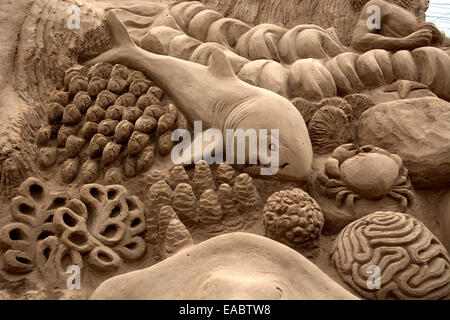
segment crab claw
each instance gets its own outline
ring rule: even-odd
[[[358,147],[354,144],[344,144],[335,149],[332,154],[331,157],[336,159],[341,163],[347,159],[348,159],[354,156],[359,153]]]

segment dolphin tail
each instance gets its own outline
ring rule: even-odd
[[[112,48],[93,59],[85,63],[86,66],[92,66],[99,62],[121,63],[125,56],[129,56],[130,52],[137,49],[137,45],[133,41],[130,36],[126,28],[120,20],[114,10],[109,10],[106,15],[106,21],[111,33],[112,39]]]

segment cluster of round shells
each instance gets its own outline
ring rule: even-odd
[[[75,180],[80,174],[82,183],[94,183],[104,174],[111,182],[118,183],[125,177],[132,178],[149,170],[152,166],[156,155],[165,156],[170,153],[174,143],[171,138],[173,130],[180,128],[187,129],[187,120],[165,97],[164,92],[151,81],[140,71],[134,71],[122,65],[112,65],[105,63],[99,63],[89,69],[82,67],[73,67],[65,73],[65,90],[59,90],[52,93],[46,110],[48,123],[41,126],[36,141],[40,147],[38,159],[39,168],[46,170],[63,161],[60,174],[62,182],[69,183]]]
[[[191,230],[195,229],[206,230],[207,232],[218,233],[229,230],[239,230],[254,222],[261,207],[261,199],[251,177],[247,173],[236,176],[233,168],[225,163],[218,165],[214,177],[209,166],[203,159],[195,165],[194,173],[191,180],[183,166],[173,166],[165,177],[154,170],[150,171],[153,181],[148,193],[147,240],[151,243],[160,243],[162,239],[158,239],[158,228],[162,207],[170,206],[183,224]]]
[[[272,239],[276,240],[296,249],[309,249],[316,245],[320,237],[324,223],[324,217],[319,206],[313,198],[304,191],[300,189],[291,189],[274,193],[268,199],[263,210],[264,223],[266,236]]]
[[[351,223],[341,231],[335,242],[332,252],[332,263],[343,280],[364,297],[368,299],[450,299],[450,257],[445,248],[423,223],[408,214],[393,212],[375,212]]]
[[[10,210],[11,222],[0,229],[1,269],[10,277],[30,274],[35,271],[48,283],[58,286],[64,284],[67,277],[66,271],[69,266],[76,265],[82,270],[98,270],[104,272],[115,272],[124,261],[132,261],[143,256],[146,250],[146,245],[143,237],[146,227],[143,203],[136,196],[128,196],[126,189],[120,185],[104,186],[96,184],[89,184],[82,187],[79,198],[72,198],[66,193],[49,193],[45,184],[35,178],[29,178],[20,186],[20,195],[13,199]]]
[[[327,154],[331,152],[340,145],[347,143],[352,142],[354,138],[354,129],[359,118],[364,111],[376,104],[367,96],[363,94],[353,94],[342,98],[337,97],[324,99],[318,103],[312,102],[300,97],[296,98],[291,101],[295,107],[299,110],[308,128],[313,149],[315,154]]]

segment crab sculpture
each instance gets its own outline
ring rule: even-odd
[[[392,154],[385,150],[371,145],[360,147],[353,144],[344,144],[334,150],[331,156],[325,163],[325,174],[320,175],[318,178],[320,190],[329,198],[335,198],[338,207],[344,206],[354,212],[354,201],[358,199],[363,198],[370,200],[379,200],[387,196],[389,196],[400,202],[402,212],[405,212],[408,206],[412,206],[414,202],[411,183],[408,177],[408,171],[403,165],[402,159],[397,154]]]

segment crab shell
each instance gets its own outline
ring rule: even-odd
[[[401,175],[402,161],[398,155],[390,154],[384,150],[368,146],[361,148],[359,153],[349,151],[348,148],[346,151],[348,158],[344,157],[330,158],[326,164],[326,169],[327,173],[342,181],[347,188],[367,199],[378,199],[388,194],[396,184]]]

